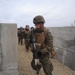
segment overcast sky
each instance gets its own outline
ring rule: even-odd
[[[34,26],[33,22],[33,18],[37,15],[42,15],[45,19],[46,23],[45,24],[46,27],[56,27],[67,26],[71,26],[73,24],[74,26],[75,16],[75,0],[0,0],[0,23],[17,23],[17,27],[25,27],[25,25],[27,25]]]

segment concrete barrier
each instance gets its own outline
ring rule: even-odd
[[[73,70],[75,70],[75,27],[52,27],[48,29],[52,32],[54,39],[54,46],[56,53],[56,55],[55,59],[66,65],[72,69]]]
[[[17,42],[18,44],[17,39],[17,24],[7,23],[0,23],[0,75],[18,75],[18,51],[17,53],[18,49],[18,47],[17,44],[18,46]]]

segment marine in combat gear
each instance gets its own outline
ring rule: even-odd
[[[30,33],[30,29],[29,25],[26,25],[24,30],[25,36],[24,35],[25,42],[25,46],[27,53],[29,49],[29,40],[30,36],[29,38]]]
[[[40,64],[39,68],[41,69],[42,66],[45,74],[46,75],[52,75],[53,67],[53,66],[50,60],[50,55],[52,59],[53,57],[54,59],[55,53],[53,46],[53,37],[50,31],[49,32],[49,28],[48,30],[45,26],[44,28],[45,18],[44,20],[43,16],[39,15],[34,17],[33,22],[35,25],[34,31],[34,35],[36,43],[36,47],[38,52]],[[32,67],[35,71],[36,69],[36,68],[34,64],[34,59],[33,61],[34,57],[33,57],[31,64]],[[32,52],[33,52],[32,40],[30,36],[30,44]],[[40,43],[40,47],[39,45]]]

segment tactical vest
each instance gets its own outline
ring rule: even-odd
[[[46,28],[44,28],[44,31],[40,33],[35,33],[34,35],[36,42],[37,43],[41,44],[41,49],[45,48],[46,46],[45,40],[47,33],[48,29]]]

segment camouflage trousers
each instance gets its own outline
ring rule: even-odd
[[[23,38],[24,37],[20,36],[18,38],[18,43],[22,45],[23,45]]]
[[[26,38],[25,41],[25,46],[27,52],[29,49],[29,39]]]
[[[52,75],[53,66],[48,55],[44,55],[44,57],[40,58],[40,61],[42,64],[45,75]]]
[[[49,57],[49,53],[43,54],[41,54],[40,52],[38,53],[39,57],[38,57],[40,62],[39,69],[40,70],[42,66],[43,68],[43,72],[44,70],[45,75],[52,75],[53,67],[52,63],[51,62]],[[31,65],[34,70],[36,70],[35,62],[36,61],[32,60]],[[34,60],[34,56],[33,54],[33,58]]]

